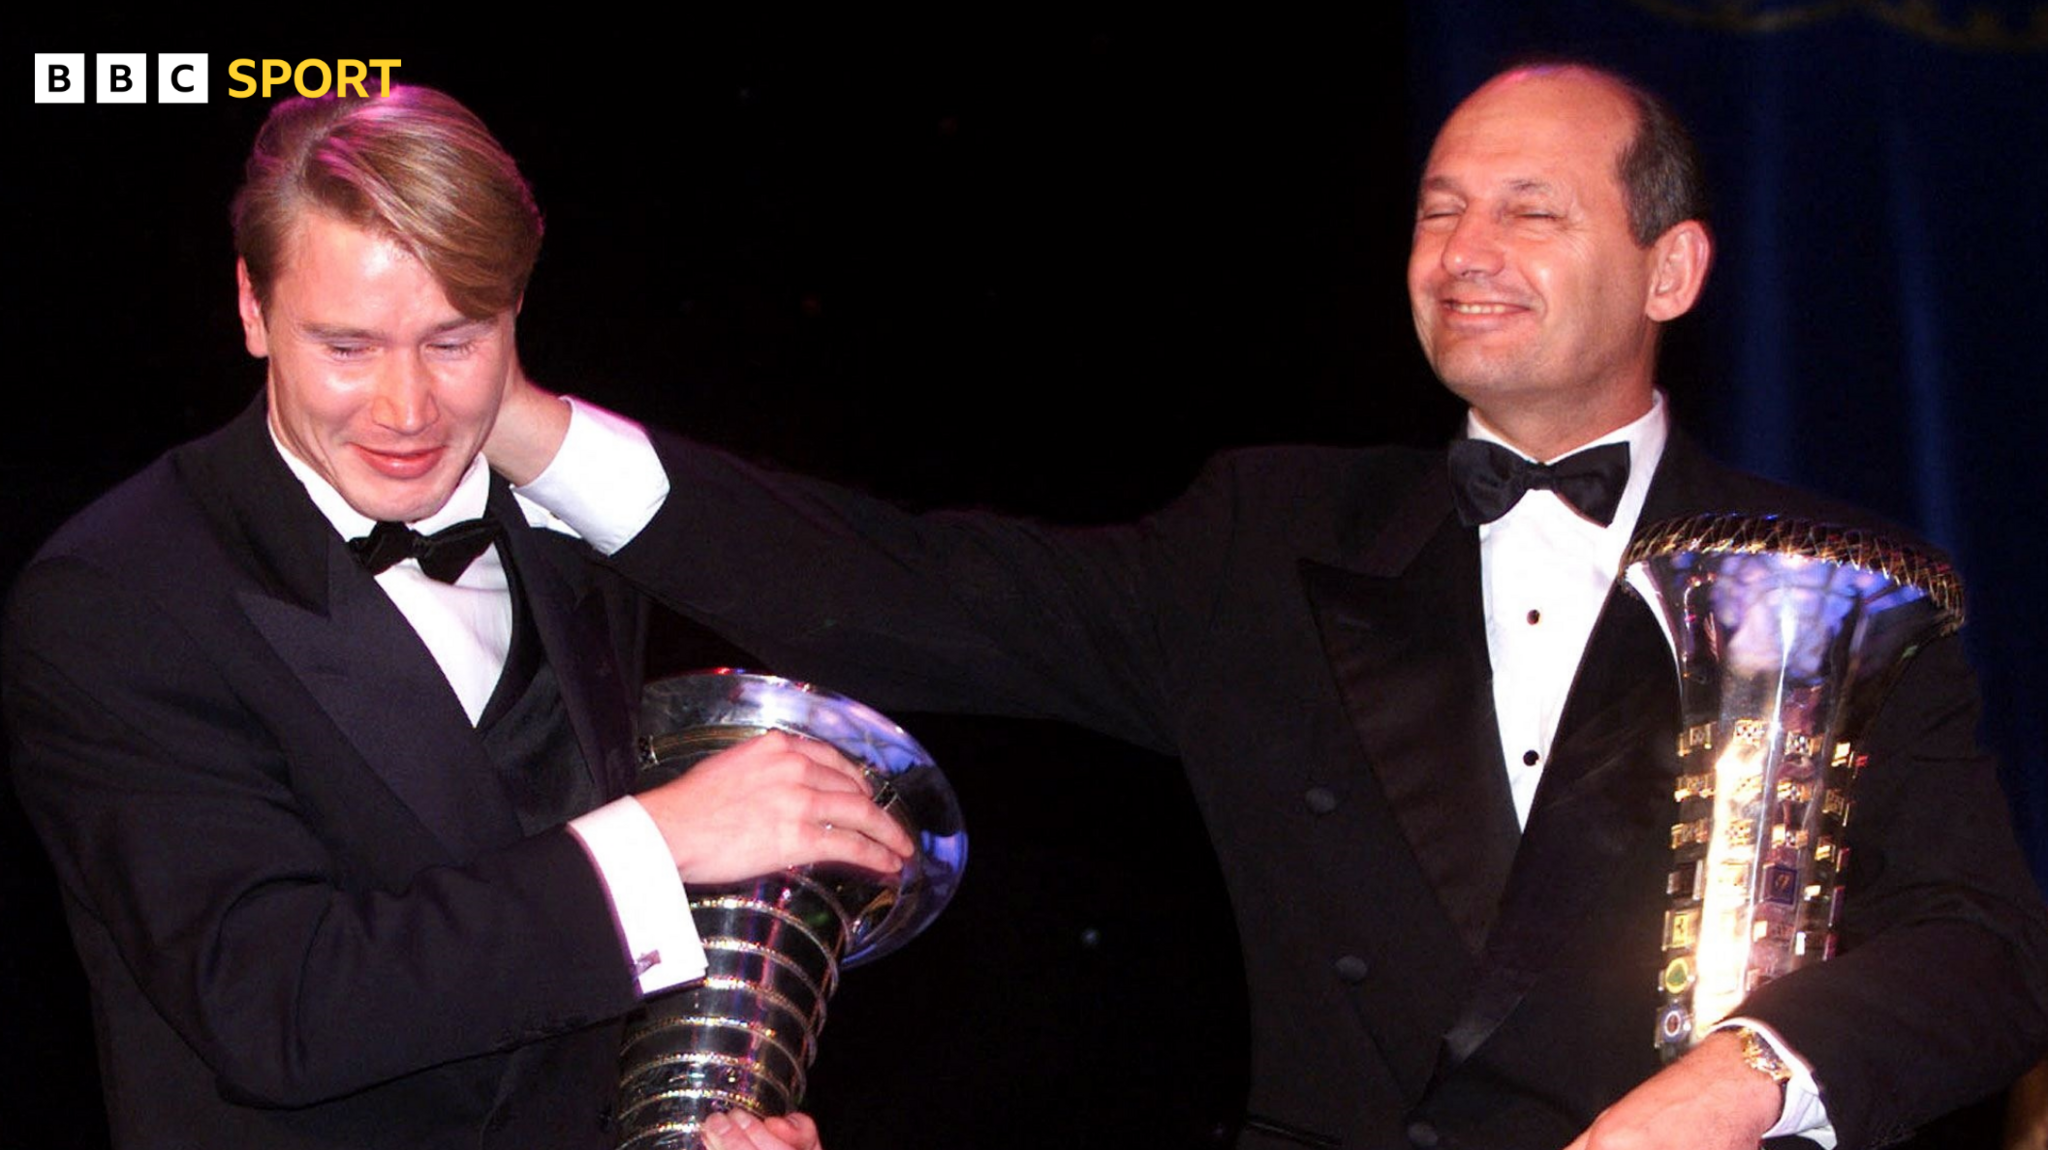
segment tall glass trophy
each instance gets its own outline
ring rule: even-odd
[[[1679,739],[1678,820],[1674,825],[1655,1041],[1667,1060],[1684,1052],[1762,983],[1832,955],[1845,863],[1843,830],[1854,818],[1853,783],[1865,761],[1856,744],[1906,660],[1922,645],[1962,626],[1961,583],[1941,559],[1868,532],[1773,516],[1706,515],[1656,524],[1640,534],[1624,558],[1625,579],[1656,610],[1676,656],[1683,716]]]

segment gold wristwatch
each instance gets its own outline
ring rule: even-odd
[[[1749,1026],[1737,1026],[1731,1029],[1741,1042],[1741,1056],[1745,1065],[1770,1077],[1780,1087],[1781,1096],[1792,1076],[1792,1070],[1759,1031]]]

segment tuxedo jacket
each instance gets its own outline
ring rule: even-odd
[[[19,793],[54,861],[75,943],[86,967],[112,1129],[120,1147],[608,1147],[620,1017],[639,1001],[602,885],[566,829],[523,835],[513,801],[432,656],[280,461],[259,404],[222,432],[176,450],[67,524],[22,574],[10,603],[5,644],[5,702]],[[590,772],[589,794],[614,798],[629,784],[643,599],[577,541],[528,528],[499,480],[489,506],[506,528],[504,549],[574,731],[575,760],[534,769]]]
[[[1622,592],[1611,596],[1578,670],[1525,831],[1518,830],[1502,764],[1482,614],[1477,533],[1457,523],[1440,452],[1257,449],[1221,456],[1177,503],[1133,526],[1063,530],[980,514],[909,515],[860,495],[755,470],[708,450],[663,444],[675,488],[653,530],[625,551],[635,564],[678,569],[683,608],[788,673],[820,680],[884,707],[986,711],[1063,718],[1181,758],[1208,826],[1239,922],[1251,1012],[1251,1086],[1240,1146],[1559,1148],[1659,1065],[1653,1046],[1679,720],[1673,659],[1647,608]],[[1992,768],[1975,744],[1976,688],[1952,638],[1917,654],[1863,741],[1871,760],[1858,785],[1841,957],[1770,983],[1741,1009],[1776,1028],[1814,1067],[1843,1147],[1883,1144],[1922,1120],[1999,1088],[2044,1046],[2044,913],[2015,848]],[[1642,522],[1705,510],[1773,512],[1859,522],[1848,510],[1717,466],[1675,433],[1649,493]],[[686,538],[716,545],[667,553]]]

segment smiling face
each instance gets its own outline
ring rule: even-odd
[[[1650,407],[1657,324],[1689,309],[1705,270],[1705,233],[1697,223],[1681,224],[1646,248],[1634,240],[1616,161],[1635,133],[1637,118],[1631,99],[1606,79],[1574,68],[1511,72],[1488,83],[1456,109],[1436,139],[1422,182],[1407,278],[1414,320],[1425,355],[1446,386],[1473,406],[1486,422],[1538,458],[1575,446],[1640,417]]]
[[[392,240],[313,211],[295,223],[283,267],[270,286],[267,303],[259,303],[244,269],[238,269],[240,311],[249,352],[269,360],[267,385],[272,429],[285,447],[328,481],[353,508],[372,519],[411,522],[432,514],[446,503],[492,427],[512,371],[515,341],[511,310],[474,320],[461,314],[417,258]]]

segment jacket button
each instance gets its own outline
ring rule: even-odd
[[[1316,786],[1308,789],[1304,794],[1304,801],[1310,810],[1319,815],[1332,813],[1338,805],[1338,798],[1333,790],[1321,786]]]
[[[1440,1139],[1439,1131],[1432,1124],[1424,1120],[1415,1120],[1408,1124],[1405,1131],[1412,1146],[1426,1149],[1438,1146]]]
[[[1356,984],[1362,982],[1369,972],[1370,968],[1368,961],[1357,955],[1345,954],[1334,961],[1333,968],[1338,977],[1347,983]]]

